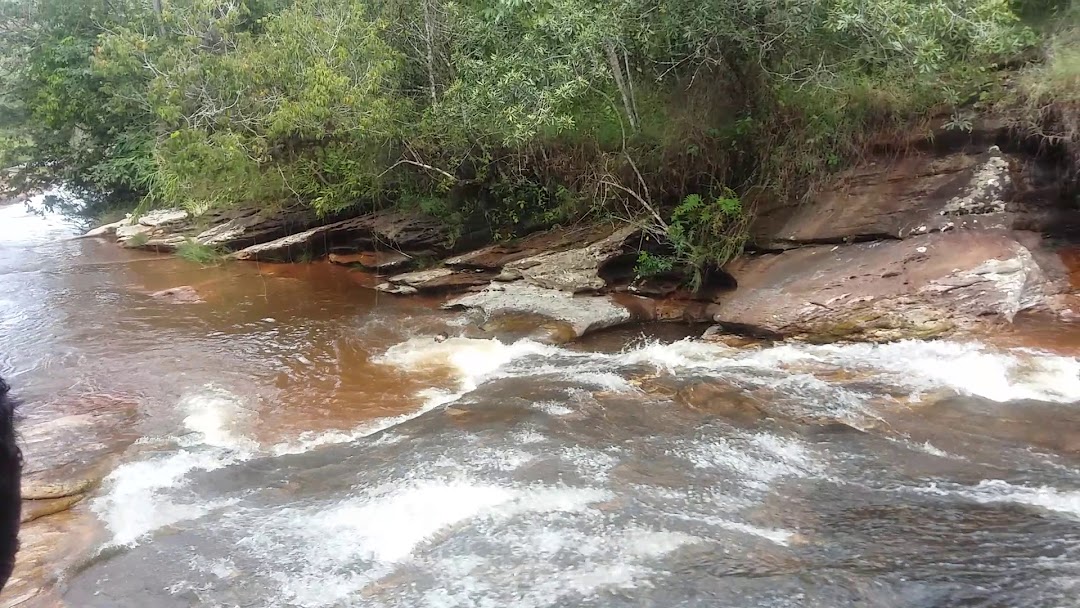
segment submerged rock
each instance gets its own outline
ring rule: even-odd
[[[377,271],[386,271],[399,270],[411,265],[415,261],[416,256],[393,250],[387,251],[365,251],[357,253],[331,253],[328,257],[329,261],[334,264],[349,266],[357,266],[366,270]]]
[[[191,286],[181,286],[150,293],[150,297],[175,304],[194,303],[200,303],[204,301],[196,289]]]

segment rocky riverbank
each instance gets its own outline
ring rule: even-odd
[[[477,239],[452,239],[444,222],[394,211],[320,219],[302,206],[272,211],[232,211],[195,218],[180,210],[157,211],[95,229],[86,236],[114,238],[123,246],[170,252],[188,242],[216,248],[236,260],[273,262],[325,259],[378,276],[377,290],[398,296],[425,295],[445,298],[445,307],[479,309],[493,319],[491,326],[520,325],[522,317],[536,319],[540,339],[563,342],[597,330],[636,321],[685,321],[717,324],[726,332],[769,338],[825,342],[849,340],[882,342],[908,338],[932,338],[1011,322],[1022,313],[1072,323],[1080,314],[1080,295],[1065,263],[1080,232],[1080,213],[1058,165],[1030,154],[1003,129],[989,126],[962,137],[943,131],[936,140],[917,141],[905,155],[880,156],[844,172],[808,202],[760,205],[749,253],[712,276],[706,287],[693,295],[682,289],[676,276],[637,280],[632,269],[645,237],[637,226],[606,223],[557,228],[512,241],[476,248]]]

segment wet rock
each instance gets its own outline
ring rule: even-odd
[[[988,322],[1010,322],[1019,311],[1045,307],[1049,297],[1063,289],[1060,283],[1050,279],[1029,251],[1006,233],[981,231],[926,235],[903,241],[889,241],[840,246],[817,246],[739,260],[728,268],[738,278],[740,289],[721,298],[715,320],[721,324],[755,328],[782,336],[822,342],[844,340],[888,341],[911,338],[930,338]]]
[[[114,233],[119,244],[124,247],[169,252],[174,251],[192,235],[192,218],[186,211],[175,209],[154,210],[133,221],[130,217],[116,224]]]
[[[237,260],[288,261],[298,259],[303,255],[320,256],[330,251],[341,253],[348,251],[375,251],[379,246],[396,249],[406,253],[429,251],[439,255],[448,253],[451,248],[449,230],[445,223],[433,218],[397,212],[378,212],[351,218],[319,226],[239,250],[232,255]]]
[[[81,495],[93,487],[98,480],[93,478],[83,478],[51,483],[29,479],[22,489],[22,499],[27,500],[46,500],[63,498]]]
[[[700,337],[702,341],[720,344],[733,348],[739,349],[764,346],[765,341],[755,338],[729,332],[721,326],[715,325],[708,328]]]
[[[485,337],[495,336],[505,341],[515,341],[521,339],[529,339],[546,344],[562,344],[572,341],[578,337],[576,332],[572,326],[565,322],[554,320],[538,315],[522,313],[499,314],[489,319],[478,328]]]
[[[766,248],[785,248],[794,244],[847,242],[885,238],[906,238],[959,227],[960,222],[977,227],[977,219],[955,217],[1003,212],[1013,193],[1013,183],[1010,174],[1010,160],[996,146],[981,154],[971,154],[964,151],[942,155],[911,155],[896,159],[882,159],[842,172],[833,184],[805,204],[781,203],[762,210],[753,229],[754,241]],[[1010,225],[1007,218],[998,217],[998,224],[1005,227]]]
[[[691,410],[743,422],[755,421],[767,417],[766,413],[755,399],[737,387],[721,382],[709,381],[696,384],[679,390],[675,396],[676,402]]]
[[[206,215],[200,219],[211,226],[195,235],[194,240],[201,244],[229,250],[236,250],[274,240],[343,218],[322,218],[308,205],[294,205],[282,209],[254,208],[232,209]]]
[[[608,283],[599,275],[603,265],[621,255],[629,240],[640,234],[640,227],[626,226],[606,237],[584,247],[544,253],[511,262],[505,265],[497,280],[508,281],[522,279],[529,284],[548,289],[577,293],[602,290]]]
[[[191,286],[180,286],[155,292],[148,294],[153,298],[165,301],[173,304],[202,303],[203,299],[195,288]]]
[[[110,237],[115,237],[119,228],[129,226],[131,223],[132,216],[130,214],[122,220],[102,225],[92,229],[85,233],[81,238]]]
[[[442,267],[432,269],[407,273],[390,277],[386,283],[378,285],[376,289],[383,292],[400,295],[410,295],[421,292],[452,292],[489,283],[494,276],[492,272],[455,270],[449,268]]]
[[[518,282],[506,284],[493,284],[482,291],[457,298],[445,304],[445,308],[458,308],[479,309],[489,316],[508,314],[526,314],[538,316],[564,323],[579,337],[590,332],[630,322],[635,319],[628,309],[609,296],[576,296],[569,292],[543,288],[528,283]]]
[[[412,264],[416,258],[411,255],[394,250],[389,251],[367,251],[356,253],[331,253],[328,260],[334,264],[360,267],[367,270],[378,271],[386,271],[399,270]]]
[[[25,524],[39,519],[69,510],[85,498],[86,494],[76,494],[74,495],[61,497],[53,499],[37,500],[28,500],[24,498],[22,509],[21,522]]]

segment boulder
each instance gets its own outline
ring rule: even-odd
[[[124,220],[96,229],[84,236],[106,236],[113,233],[122,247],[171,252],[176,250],[192,234],[194,230],[191,216],[185,211],[178,209],[153,210],[135,220],[130,216]]]
[[[80,238],[89,238],[102,237],[107,238],[112,237],[116,237],[117,231],[120,227],[128,226],[131,222],[131,214],[121,220],[96,227],[83,234]]]
[[[407,254],[413,252],[432,252],[438,255],[448,253],[451,248],[449,228],[437,219],[418,215],[395,212],[377,212],[326,224],[242,249],[233,254],[234,260],[291,261],[305,254],[319,256],[331,251],[342,253],[348,251],[372,251],[379,247],[396,249]]]
[[[190,216],[185,210],[173,208],[169,209],[153,210],[139,217],[138,222],[139,225],[155,228],[164,228],[184,225],[190,220]]]
[[[543,253],[510,262],[505,265],[497,280],[510,281],[521,279],[534,286],[573,293],[598,291],[607,286],[607,282],[599,275],[603,265],[622,255],[629,241],[640,234],[640,227],[628,225],[601,239],[583,247]]]
[[[533,315],[559,322],[570,328],[576,338],[587,333],[631,322],[636,319],[628,308],[609,296],[574,295],[568,291],[549,289],[523,282],[505,284],[493,284],[482,291],[457,298],[446,303],[445,308],[479,309],[489,317],[518,314]]]
[[[913,155],[898,159],[882,159],[842,172],[833,183],[804,204],[781,204],[762,209],[753,228],[753,240],[760,248],[782,249],[801,244],[850,242],[888,238],[899,239],[965,226],[980,227],[978,219],[965,216],[998,214],[992,219],[983,219],[982,226],[995,222],[1004,228],[1011,225],[1008,219],[1001,217],[1014,190],[1011,174],[1011,159],[995,146],[979,155],[963,152],[941,155]]]
[[[233,251],[275,240],[319,226],[354,217],[358,214],[348,211],[327,217],[319,215],[314,209],[307,205],[296,204],[280,208],[268,208],[264,207],[233,209],[228,209],[207,214],[199,219],[212,226],[196,234],[193,239],[202,244]]]
[[[1056,269],[1048,275],[1029,250],[1007,233],[997,231],[963,231],[918,236],[904,241],[884,241],[841,246],[814,246],[738,260],[727,268],[738,279],[739,289],[721,297],[713,319],[725,328],[819,341],[854,340],[885,341],[909,338],[931,338],[962,328],[995,321],[1010,322],[1019,311],[1046,307],[1049,298],[1065,289],[1061,282],[1049,278],[1063,271]]]

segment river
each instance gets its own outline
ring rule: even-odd
[[[74,229],[56,217],[30,215],[22,205],[0,206],[0,371],[23,401],[18,424],[27,452],[27,476],[47,479],[96,472],[102,483],[69,513],[29,524],[28,540],[46,525],[66,549],[14,583],[6,605],[94,607],[638,607],[809,607],[1080,606],[1080,362],[1073,344],[1008,340],[818,346],[791,344],[739,349],[685,339],[690,329],[634,327],[558,348],[522,339],[473,339],[477,318],[440,311],[429,301],[375,297],[368,277],[326,264],[198,266],[175,258],[123,250],[100,240],[73,240]],[[149,294],[181,285],[193,286],[204,302],[178,304]]]

